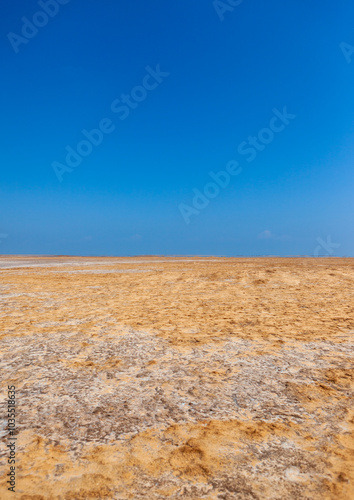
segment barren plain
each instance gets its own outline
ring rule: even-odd
[[[9,257],[0,257],[0,362],[2,417],[1,421],[0,498],[28,500],[127,499],[346,499],[354,499],[354,406],[353,401],[354,259],[324,258],[181,258],[151,257],[129,258]],[[7,490],[8,456],[7,385],[16,386],[16,494]]]

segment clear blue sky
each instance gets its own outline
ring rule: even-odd
[[[210,0],[168,2],[139,0],[70,0],[58,5],[42,0],[52,17],[37,13],[44,8],[35,0],[3,0],[1,20],[1,122],[0,253],[35,254],[118,255],[150,254],[289,255],[318,253],[354,256],[353,214],[354,204],[354,60],[349,64],[340,47],[341,42],[354,46],[354,2],[287,0],[246,0],[228,10]],[[66,146],[75,149],[84,138],[82,131],[96,129],[101,123],[112,132],[103,134],[99,146],[85,146],[93,151],[59,180],[52,163],[68,169]],[[238,162],[239,173],[216,191],[209,173],[225,170],[230,161]],[[292,116],[285,126],[273,113],[284,111]],[[195,201],[195,189],[217,196]],[[260,132],[266,143],[249,144]],[[328,237],[341,247],[323,247]],[[269,133],[270,121],[279,131]],[[163,76],[152,76],[159,66]]]

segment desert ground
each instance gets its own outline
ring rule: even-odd
[[[354,259],[329,258],[251,258],[183,257],[96,258],[1,256],[0,261],[0,365],[2,416],[1,423],[0,498],[25,500],[132,499],[342,499],[354,499],[354,338]],[[7,490],[8,454],[7,385],[16,386],[16,493]]]

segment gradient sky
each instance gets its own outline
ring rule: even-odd
[[[48,20],[35,14],[43,9],[36,0],[3,0],[0,27],[2,74],[0,81],[1,120],[0,254],[134,255],[139,254],[296,255],[330,254],[354,256],[353,214],[354,128],[354,59],[350,64],[339,46],[343,42],[354,46],[354,2],[271,0],[246,0],[218,15],[212,0],[167,2],[139,0],[66,0]],[[91,131],[105,118],[111,120],[115,131],[104,135],[102,142],[59,182],[52,166],[53,162],[65,163],[67,145],[75,149],[83,138],[82,129]],[[182,216],[180,205],[192,207],[195,188],[202,192],[211,179],[208,172],[224,170],[231,160],[237,161],[242,171],[203,208],[190,216],[188,225]],[[295,117],[251,162],[237,147],[269,125],[275,108],[281,111],[285,107]],[[112,112],[111,104],[141,84],[149,68],[158,67],[168,75],[122,120],[122,114]],[[18,38],[26,23],[34,18],[44,25],[30,38]],[[328,247],[329,236],[336,247]]]

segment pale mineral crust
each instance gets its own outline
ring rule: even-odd
[[[171,258],[161,257],[119,258],[31,257],[4,256],[0,258],[0,341],[1,411],[0,498],[28,500],[127,499],[322,499],[354,499],[354,349],[354,259],[326,258]],[[8,456],[7,385],[16,386],[16,493],[7,491]]]

